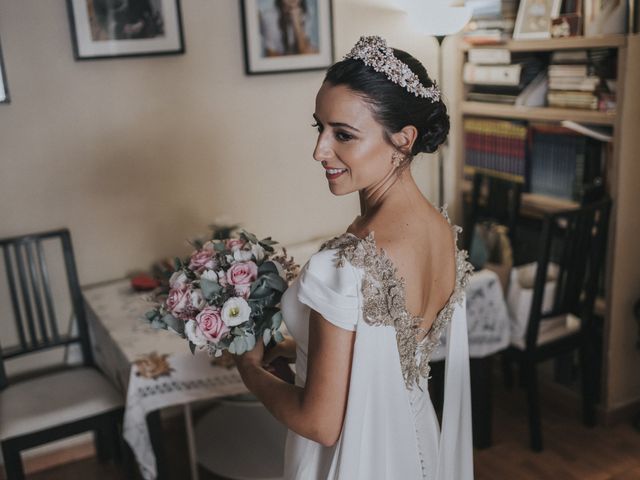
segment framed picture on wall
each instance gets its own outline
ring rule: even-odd
[[[551,20],[560,14],[561,0],[521,0],[519,7],[513,34],[513,38],[520,39],[547,38],[551,37]]]
[[[67,0],[74,54],[77,60],[138,56],[177,54],[184,53],[184,44],[179,0],[130,0],[126,1],[100,0]]]
[[[0,103],[9,103],[10,101],[9,93],[7,83],[3,58],[2,51],[2,47],[0,42]]]
[[[245,70],[247,74],[262,74],[324,69],[331,65],[333,61],[332,0],[241,0],[242,20],[244,39]]]

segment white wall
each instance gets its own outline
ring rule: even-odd
[[[358,196],[333,197],[327,188],[323,171],[311,157],[316,135],[311,126],[315,94],[322,81],[323,71],[259,76],[245,76],[238,0],[185,0],[182,4],[186,51],[185,55],[75,62],[73,55],[65,0],[0,0],[0,33],[12,103],[0,107],[0,237],[68,225],[73,234],[81,281],[85,284],[123,276],[129,269],[144,268],[160,257],[185,253],[185,237],[205,231],[207,225],[223,214],[259,235],[271,235],[285,244],[343,231],[358,213]],[[342,58],[361,34],[382,34],[392,45],[409,50],[429,66],[437,64],[433,39],[410,33],[401,17],[373,9],[349,6],[344,0],[334,0],[335,58]],[[419,184],[431,195],[434,160],[418,159],[415,171]]]

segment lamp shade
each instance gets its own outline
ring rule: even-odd
[[[465,6],[465,0],[352,0],[352,3],[399,12],[404,12],[407,16],[408,21],[412,28],[421,33],[436,36],[441,36],[453,34],[459,32],[471,18],[471,8]]]
[[[404,10],[407,14],[409,23],[415,30],[429,35],[438,36],[442,36],[454,34],[458,32],[467,24],[471,17],[472,12],[470,8],[464,6],[464,2],[459,0],[397,0],[405,3]]]

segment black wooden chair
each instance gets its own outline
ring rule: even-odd
[[[21,451],[56,440],[88,431],[94,432],[99,460],[119,459],[120,450],[119,429],[123,413],[123,401],[121,395],[94,366],[82,295],[78,280],[69,230],[63,229],[43,233],[0,239],[6,276],[5,291],[0,293],[8,310],[13,312],[14,322],[4,320],[0,337],[6,339],[0,351],[0,439],[7,480],[24,479]],[[59,320],[62,309],[67,310],[73,327],[63,333]],[[51,365],[55,353],[67,357],[76,348],[78,361],[71,365],[67,358],[56,361],[57,365]],[[58,262],[51,261],[53,251],[59,255]],[[66,281],[56,283],[53,278],[66,277]],[[24,361],[30,361],[31,366],[25,369]]]
[[[476,223],[485,220],[491,220],[507,227],[510,241],[515,254],[516,242],[517,238],[516,233],[517,221],[521,203],[522,189],[521,183],[497,177],[481,172],[475,172],[473,177],[470,208],[466,221],[463,248],[470,252]]]
[[[537,373],[537,364],[542,361],[578,351],[581,371],[583,411],[583,422],[590,427],[596,424],[595,403],[597,388],[594,381],[594,349],[593,320],[598,278],[604,257],[611,201],[608,197],[603,200],[575,209],[548,214],[544,218],[534,282],[532,301],[525,336],[521,341],[516,340],[505,353],[508,360],[518,360],[527,392],[531,448],[536,452],[543,449]],[[555,292],[551,309],[543,313],[543,299],[548,270],[552,261],[557,267]],[[552,328],[545,328],[541,335],[541,326],[546,324]]]

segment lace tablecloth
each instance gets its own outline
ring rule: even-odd
[[[472,274],[465,291],[466,299],[469,346],[470,358],[481,358],[486,357],[506,348],[510,341],[510,319],[505,299],[498,275],[491,270],[483,269]],[[432,355],[432,362],[445,359],[446,349],[447,333],[445,329],[439,346]]]
[[[152,479],[157,477],[156,463],[146,420],[147,414],[160,409],[206,399],[212,399],[248,392],[236,370],[211,365],[211,360],[205,352],[190,353],[185,341],[166,331],[154,329],[142,318],[150,306],[146,299],[148,295],[133,293],[127,280],[122,280],[84,290],[95,360],[99,367],[104,371],[126,396],[124,424],[124,437],[134,452],[144,479]]]
[[[126,396],[124,435],[135,455],[145,479],[154,479],[157,474],[155,458],[149,435],[146,419],[148,413],[167,407],[187,404],[198,400],[211,399],[248,392],[236,370],[211,365],[209,357],[203,351],[191,356],[185,342],[167,331],[153,329],[142,317],[150,306],[146,295],[132,292],[127,279],[84,289],[96,362]],[[509,342],[509,319],[503,293],[497,275],[490,270],[482,270],[472,275],[466,290],[470,356],[474,358],[485,357],[505,348]],[[432,360],[442,360],[445,356],[446,332],[441,344],[432,355]]]

